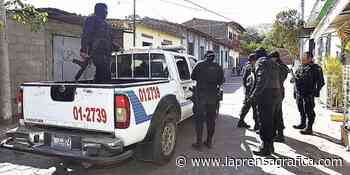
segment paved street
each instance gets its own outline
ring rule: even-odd
[[[213,158],[213,157],[222,158],[229,156],[237,158],[258,158],[253,156],[251,150],[258,150],[259,140],[258,135],[252,131],[234,127],[238,120],[238,115],[243,98],[243,91],[240,85],[241,78],[236,77],[227,76],[226,83],[224,88],[225,94],[220,110],[220,116],[217,122],[217,129],[215,135],[214,146],[212,150],[204,149],[201,151],[197,151],[191,148],[191,144],[194,140],[194,132],[191,120],[185,121],[179,125],[179,130],[178,141],[175,153],[172,160],[167,164],[163,166],[159,166],[149,163],[137,161],[132,159],[117,165],[105,167],[98,167],[84,168],[76,163],[63,161],[57,158],[33,155],[24,153],[12,152],[6,150],[0,149],[0,174],[28,174],[51,174],[54,170],[57,175],[70,174],[80,174],[84,175],[105,174],[142,174],[146,175],[169,174],[186,174],[190,175],[199,174],[203,175],[210,174],[250,174],[254,175],[261,174],[349,174],[345,172],[350,171],[350,152],[346,152],[344,147],[339,144],[340,134],[339,123],[330,122],[329,117],[329,112],[318,105],[316,109],[317,113],[315,132],[315,136],[303,136],[293,129],[292,125],[297,123],[298,119],[298,114],[295,103],[291,95],[291,85],[286,83],[287,92],[284,104],[284,114],[286,129],[286,143],[275,143],[276,154],[274,156],[277,158],[286,158],[309,157],[318,160],[322,158],[343,158],[343,166],[336,167],[316,166],[297,167],[289,166],[275,166],[271,165],[257,166],[231,167],[193,167],[190,162],[190,158],[202,157]],[[183,155],[187,157],[187,165],[181,168],[176,166],[176,158]],[[247,117],[247,122],[252,125],[253,121],[250,112]]]

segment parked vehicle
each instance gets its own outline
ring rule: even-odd
[[[163,48],[148,48],[134,49],[116,54],[113,65],[113,79],[109,82],[98,84],[94,84],[92,80],[88,80],[73,82],[57,82],[51,81],[27,83],[22,84],[18,96],[18,103],[20,122],[19,127],[9,131],[6,139],[1,142],[1,147],[17,150],[77,159],[94,163],[118,162],[130,157],[135,153],[142,156],[148,154],[147,158],[157,163],[164,163],[169,161],[174,152],[177,139],[177,124],[193,115],[192,108],[193,104],[191,100],[192,94],[191,89],[194,84],[189,75],[197,60],[192,56],[178,52],[176,48],[165,47]]]

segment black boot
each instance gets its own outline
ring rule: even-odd
[[[275,152],[274,145],[272,142],[269,146],[271,147],[269,147],[270,149],[271,154]]]
[[[301,134],[306,135],[313,135],[313,131],[312,128],[307,128],[305,129],[300,131]]]
[[[204,143],[205,146],[210,149],[212,148],[212,139],[207,139]]]
[[[242,120],[240,120],[237,125],[238,128],[250,128],[250,125],[249,125]]]
[[[202,142],[195,142],[197,143],[193,143],[192,146],[194,148],[198,150],[201,150],[202,146]]]
[[[253,154],[259,156],[264,156],[262,157],[270,156],[273,150],[273,145],[270,143],[265,143],[264,141],[263,145],[263,149],[262,147],[259,151],[253,151]]]
[[[306,126],[306,124],[300,124],[298,125],[293,125],[293,128],[298,129],[304,129]]]
[[[281,143],[285,142],[285,138],[283,132],[283,130],[279,130],[278,129],[277,134],[274,140],[276,142],[281,142]]]
[[[192,147],[198,150],[201,150],[203,144],[202,141],[202,134],[200,133],[201,134],[197,133],[197,139],[196,143],[194,143],[193,142]]]

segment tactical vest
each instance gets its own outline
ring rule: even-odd
[[[297,94],[302,96],[306,96],[311,95],[314,93],[314,86],[315,88],[314,79],[312,65],[308,64],[306,65],[304,65],[300,66],[296,72],[296,86]]]
[[[93,38],[91,47],[92,51],[91,52],[93,55],[98,54],[110,54],[112,51],[112,28],[110,24],[109,24],[104,20],[94,18],[95,24]]]

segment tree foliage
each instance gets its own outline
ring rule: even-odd
[[[256,49],[260,47],[262,47],[266,49],[268,51],[272,51],[273,48],[270,42],[264,41],[266,40],[266,36],[258,33],[257,30],[248,28],[246,32],[241,35],[240,38],[241,47],[244,53],[248,55],[249,54],[255,52]]]
[[[323,68],[323,69],[328,78],[329,82],[329,85],[328,85],[331,90],[332,94],[331,95],[331,103],[332,107],[341,107],[343,98],[343,66],[339,58],[328,56],[324,59]]]
[[[283,48],[287,49],[291,58],[295,58],[298,57],[299,53],[299,44],[298,35],[300,31],[302,26],[302,22],[300,19],[298,12],[294,9],[279,12],[276,16],[276,18],[273,24],[271,32],[267,35],[267,38],[271,44],[275,47],[279,48]]]
[[[46,12],[42,12],[37,9],[32,5],[24,2],[27,0],[7,0],[4,5],[6,10],[8,10],[11,17],[16,23],[20,24],[29,25],[32,32],[33,31],[37,31],[41,29],[42,25],[43,25],[47,22],[48,18],[47,19],[48,14]]]

